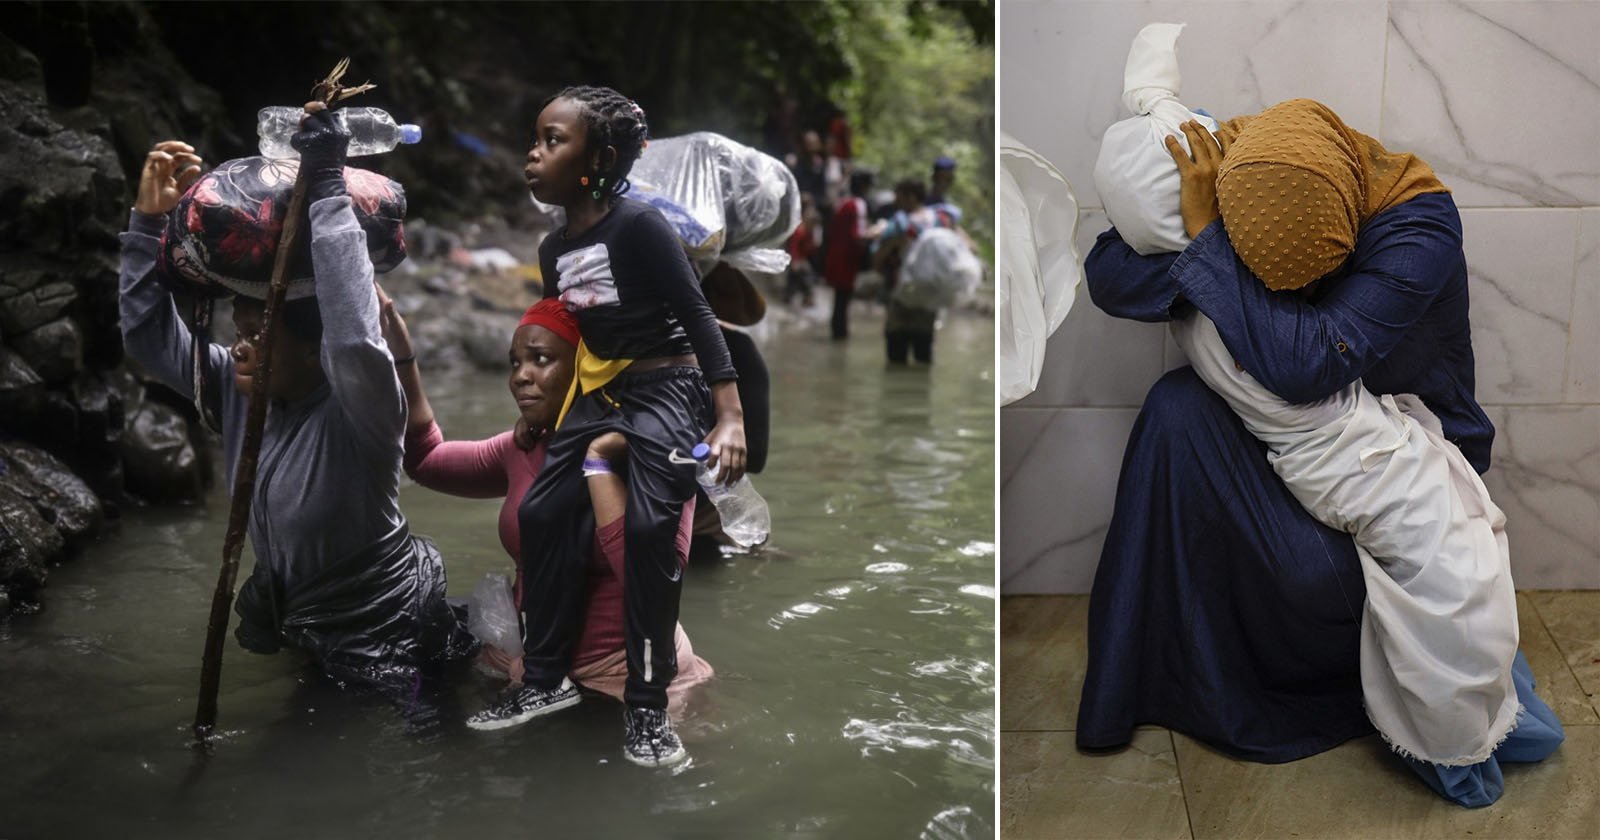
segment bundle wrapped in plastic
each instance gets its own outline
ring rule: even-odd
[[[741,271],[769,274],[782,272],[790,261],[783,244],[800,222],[800,192],[794,176],[780,160],[713,132],[697,132],[681,136],[652,139],[646,152],[635,163],[629,176],[634,188],[630,196],[656,206],[673,225],[702,277],[720,260]]]
[[[1079,211],[1074,192],[1064,175],[1048,160],[1002,130],[1000,140],[1001,175],[1000,194],[1001,269],[997,292],[1000,352],[1000,396],[1005,405],[1029,395],[1038,384],[1050,335],[1061,325],[1073,304],[1084,271],[1074,243]]]
[[[1135,116],[1112,125],[1106,130],[1094,171],[1094,182],[1108,216],[1124,241],[1140,255],[1183,251],[1191,241],[1184,229],[1180,206],[1180,176],[1165,143],[1166,136],[1174,135],[1187,153],[1188,141],[1179,126],[1193,119],[1214,133],[1219,126],[1214,118],[1185,107],[1177,98],[1181,79],[1177,62],[1176,42],[1185,24],[1155,23],[1142,28],[1132,44],[1125,67],[1123,103]]]
[[[191,293],[212,297],[236,293],[255,298],[265,298],[300,161],[250,156],[225,162],[193,183],[170,214],[161,242],[159,262],[163,278]],[[376,272],[386,272],[406,259],[403,223],[407,205],[402,185],[380,174],[347,166],[343,171],[357,220],[366,234],[368,250]],[[304,232],[289,263],[289,300],[313,294],[309,231]]]
[[[893,294],[895,300],[907,306],[923,309],[936,309],[952,305],[959,296],[973,292],[982,281],[983,267],[958,231],[947,228],[931,228],[920,233],[912,243],[904,258]]]

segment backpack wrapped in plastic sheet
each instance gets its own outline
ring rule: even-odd
[[[445,601],[445,572],[442,557],[432,542],[400,528],[379,544],[292,583],[268,560],[259,559],[249,578],[242,584],[234,607],[241,621],[234,632],[241,646],[256,653],[275,653],[285,645],[307,651],[333,680],[393,689],[409,688],[424,666],[469,657],[478,647],[463,620]]]
[[[982,281],[983,266],[958,232],[950,228],[936,227],[922,231],[913,241],[904,258],[892,298],[901,304],[922,309],[936,309],[950,306],[961,296],[975,290]]]
[[[795,178],[783,161],[715,133],[697,132],[681,136],[652,139],[628,175],[633,187],[630,197],[652,204],[671,222],[702,277],[720,260],[744,272],[776,274],[788,267],[789,257],[783,245],[800,222],[800,191]]]
[[[1094,171],[1094,182],[1108,216],[1124,241],[1140,255],[1183,251],[1190,242],[1183,225],[1180,201],[1180,176],[1164,138],[1175,135],[1186,153],[1190,152],[1181,124],[1193,119],[1214,133],[1219,126],[1214,118],[1187,108],[1177,99],[1181,78],[1177,62],[1176,42],[1185,24],[1155,23],[1142,28],[1131,46],[1125,67],[1123,103],[1134,116],[1111,125],[1105,132]]]
[[[300,161],[250,156],[224,162],[192,184],[169,215],[158,256],[161,274],[169,283],[193,294],[215,297],[236,293],[259,299],[265,298]],[[399,183],[372,171],[348,167],[343,172],[356,217],[367,238],[369,255],[378,274],[399,266],[406,256],[403,223],[406,210],[405,190]],[[288,299],[313,295],[310,232],[305,230],[289,263]]]

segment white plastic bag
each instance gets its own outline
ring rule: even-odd
[[[720,260],[748,274],[783,274],[791,259],[783,245],[800,222],[800,192],[793,174],[781,160],[712,132],[697,132],[682,136],[652,139],[627,176],[633,187],[627,196],[656,206],[672,225],[698,273],[704,277]],[[535,198],[531,202],[558,227],[566,222],[563,208],[541,203]]]
[[[1009,404],[1031,393],[1037,385],[1049,336],[1059,327],[1072,305],[1083,273],[1075,242],[1079,208],[1069,182],[1055,166],[1002,130],[1000,149],[1000,205],[1001,265],[997,296],[1000,354],[1000,392],[1002,404]]]
[[[697,132],[681,136],[653,139],[628,175],[635,189],[629,195],[657,206],[674,225],[702,276],[720,259],[739,269],[761,273],[781,273],[790,261],[783,244],[800,222],[800,197],[797,181],[781,160],[712,132]]]
[[[938,227],[925,230],[919,234],[908,249],[901,268],[899,281],[893,293],[894,299],[905,305],[925,309],[936,309],[951,306],[957,298],[975,290],[982,281],[984,268],[958,232],[951,229]]]
[[[523,652],[521,628],[518,612],[513,601],[511,584],[505,575],[489,573],[477,584],[468,601],[468,631],[484,644],[498,649],[513,659],[521,658]]]
[[[1173,134],[1187,152],[1189,146],[1180,125],[1194,119],[1214,133],[1219,126],[1213,118],[1190,110],[1177,99],[1180,79],[1175,43],[1185,24],[1153,23],[1143,28],[1133,42],[1126,62],[1123,103],[1135,116],[1115,123],[1106,130],[1094,171],[1094,182],[1108,216],[1124,241],[1140,255],[1183,251],[1189,243],[1180,211],[1180,176],[1164,138]]]

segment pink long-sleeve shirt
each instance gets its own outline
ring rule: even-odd
[[[497,525],[500,539],[518,572],[513,595],[521,605],[520,535],[518,507],[537,476],[545,458],[547,444],[541,440],[530,452],[517,447],[509,430],[483,441],[446,441],[436,422],[424,428],[407,428],[404,461],[405,472],[420,485],[436,491],[467,498],[504,498]],[[598,528],[587,574],[587,607],[572,667],[580,669],[624,648],[623,611],[624,542],[622,519]],[[675,543],[680,567],[686,566],[694,511],[693,498],[685,505]]]

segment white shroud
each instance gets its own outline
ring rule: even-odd
[[[1268,447],[1270,464],[1305,508],[1323,524],[1353,534],[1367,589],[1361,639],[1361,673],[1366,710],[1375,727],[1398,753],[1440,765],[1459,766],[1483,762],[1514,727],[1520,706],[1510,674],[1519,639],[1504,517],[1459,449],[1443,437],[1438,419],[1414,395],[1374,396],[1358,381],[1325,400],[1295,406],[1285,402],[1235,365],[1211,319],[1197,313],[1172,323],[1172,334],[1200,377],[1229,404],[1251,433]]]

